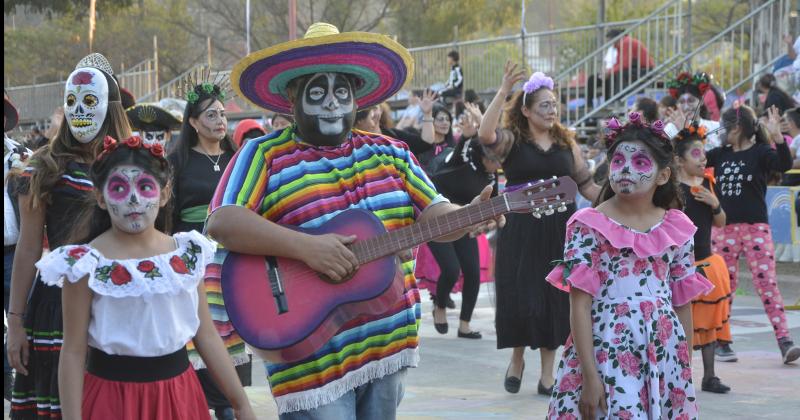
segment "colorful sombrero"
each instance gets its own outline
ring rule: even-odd
[[[182,117],[177,117],[168,111],[154,104],[142,103],[127,109],[126,114],[132,126],[136,129],[144,131],[165,131],[180,128],[182,121]]]
[[[287,42],[250,54],[235,65],[231,74],[231,81],[236,92],[257,107],[285,114],[292,114],[292,109],[286,95],[287,84],[295,78],[320,72],[334,72],[351,74],[359,79],[360,83],[356,88],[356,101],[360,109],[383,102],[402,88],[413,76],[414,62],[406,48],[385,35],[363,32],[352,32],[340,33],[335,26],[325,23],[315,23],[309,27],[303,39]]]
[[[18,112],[16,108],[7,96],[4,93],[4,118],[5,116],[4,132],[8,132],[17,126],[19,118]]]

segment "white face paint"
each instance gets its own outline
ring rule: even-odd
[[[107,113],[109,93],[108,81],[100,70],[93,68],[79,68],[72,72],[68,78],[65,89],[64,104],[64,113],[72,135],[81,143],[88,143],[95,139],[103,124]]]
[[[317,119],[320,134],[331,136],[336,136],[345,131],[345,117],[354,111],[354,103],[351,92],[352,90],[346,78],[340,75],[332,73],[321,73],[313,76],[307,84],[302,97],[303,112],[308,116]]]
[[[155,221],[160,207],[161,188],[156,178],[135,165],[121,165],[112,169],[103,189],[103,196],[113,225],[118,229],[127,233],[140,233],[155,225]]]
[[[163,147],[166,146],[166,143],[169,138],[167,131],[143,131],[141,137],[144,144],[152,145],[153,144],[159,144]]]
[[[656,186],[656,177],[658,170],[656,162],[649,150],[642,144],[638,142],[622,142],[616,148],[610,160],[609,169],[609,177],[612,190],[617,194],[624,195],[644,194],[652,191]]]

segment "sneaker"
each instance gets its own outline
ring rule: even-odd
[[[713,377],[709,378],[703,378],[701,385],[702,392],[703,391],[722,394],[729,392],[731,388],[721,383],[721,380],[717,377]]]
[[[722,362],[735,362],[739,360],[736,354],[732,349],[729,343],[719,344],[715,349],[715,360]]]
[[[789,364],[800,358],[800,347],[795,346],[791,340],[782,340],[779,344],[784,364]]]

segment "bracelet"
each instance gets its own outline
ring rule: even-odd
[[[24,319],[25,316],[24,313],[20,313],[8,311],[7,314],[11,316],[16,316],[22,319]]]
[[[434,119],[433,118],[427,119],[423,118],[422,121],[423,122],[434,122]]]
[[[712,209],[712,213],[713,215],[717,215],[721,213],[722,211],[721,206],[722,205],[718,204],[719,205]]]

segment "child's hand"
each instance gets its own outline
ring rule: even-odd
[[[708,205],[713,209],[717,208],[720,204],[719,201],[713,193],[709,190],[702,186],[691,186],[691,192],[695,200],[699,201]]]
[[[579,402],[579,411],[583,419],[594,419],[596,416],[596,409],[599,408],[605,416],[608,411],[605,392],[603,384],[598,375],[595,374],[588,377],[584,377],[584,381]]]

